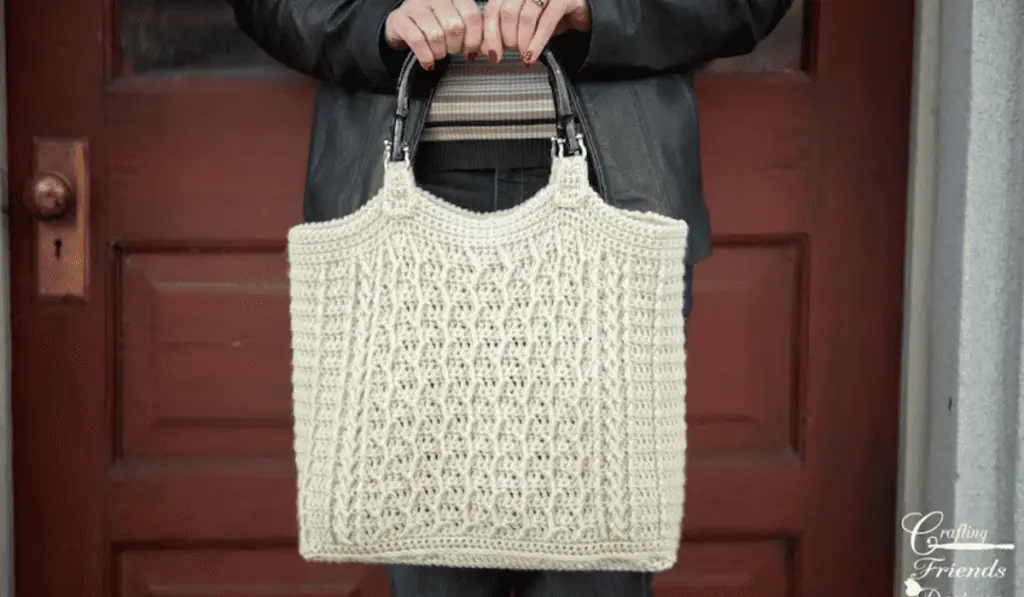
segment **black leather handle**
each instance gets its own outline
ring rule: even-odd
[[[565,155],[577,155],[582,153],[582,148],[577,137],[577,128],[569,93],[569,84],[562,68],[549,48],[545,48],[539,58],[547,67],[553,94],[556,116],[556,128],[558,137],[565,143]],[[410,84],[413,70],[420,64],[413,53],[409,53],[404,62],[399,75],[397,91],[397,104],[389,159],[394,162],[401,161],[405,158],[405,132],[409,109]]]

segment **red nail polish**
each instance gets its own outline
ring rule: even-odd
[[[525,55],[525,61],[529,63],[530,62],[532,62],[532,51],[527,51]],[[526,65],[529,66],[529,65],[530,64]]]
[[[492,51],[488,52],[489,58],[489,62],[492,64],[496,64],[498,61],[498,56],[496,52]]]
[[[468,60],[472,62],[476,60],[478,53],[476,52],[472,52],[467,55]]]
[[[431,64],[424,67],[424,70],[428,71],[428,72],[433,70],[435,65]]]

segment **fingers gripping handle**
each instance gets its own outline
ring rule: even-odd
[[[584,150],[580,140],[569,92],[569,84],[563,69],[549,48],[544,48],[539,59],[547,66],[550,82],[553,90],[556,118],[556,127],[560,151],[564,151],[563,155],[583,155]],[[405,138],[407,121],[409,113],[410,87],[413,72],[419,64],[414,54],[410,53],[405,59],[398,78],[397,103],[391,139],[388,145],[387,159],[392,162],[404,161],[409,155],[408,143]]]

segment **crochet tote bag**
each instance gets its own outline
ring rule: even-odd
[[[622,210],[607,203],[590,187],[584,139],[576,133],[567,80],[552,53],[543,53],[553,86],[558,122],[549,184],[520,206],[485,214],[466,211],[417,186],[403,138],[413,57],[402,70],[393,140],[385,143],[385,170],[382,188],[356,212],[333,221],[300,223],[288,232],[294,423],[300,553],[306,560],[528,569],[661,571],[675,564],[683,517],[685,436],[684,265],[687,223],[666,216]]]

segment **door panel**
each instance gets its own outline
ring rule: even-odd
[[[15,187],[30,174],[32,137],[75,137],[90,142],[93,208],[90,294],[84,303],[45,303],[33,297],[32,220],[19,202],[12,202],[15,489],[18,589],[22,594],[61,597],[159,594],[388,595],[381,567],[308,564],[296,554],[295,490],[292,452],[285,232],[299,220],[313,103],[311,83],[277,66],[235,29],[228,6],[219,0],[51,0],[9,1],[10,165]],[[890,595],[895,481],[902,262],[912,5],[881,0],[797,1],[782,25],[750,56],[716,62],[697,78],[707,195],[713,217],[715,254],[697,267],[689,346],[689,450],[685,538],[676,568],[655,578],[658,597],[802,596],[857,597]]]
[[[105,198],[110,208],[108,234],[125,242],[142,243],[169,241],[185,246],[200,243],[208,246],[228,241],[246,243],[258,240],[280,242],[288,226],[301,218],[301,197],[308,145],[313,95],[305,81],[281,78],[262,81],[195,78],[148,77],[116,80],[103,94],[103,130],[106,151],[105,174],[108,183]]]
[[[118,589],[123,597],[149,597],[156,594],[165,597],[212,597],[242,595],[259,595],[263,597],[294,597],[317,596],[357,597],[368,594],[363,590],[370,581],[366,576],[351,574],[346,578],[339,578],[330,567],[322,566],[312,567],[304,563],[293,549],[273,548],[255,550],[224,548],[226,549],[164,550],[138,551],[122,554],[118,561]],[[368,568],[362,568],[362,572],[376,574]]]
[[[130,461],[135,459],[286,458],[292,453],[291,405],[280,397],[289,395],[291,381],[286,364],[290,360],[289,345],[281,339],[289,337],[287,278],[286,266],[278,251],[223,251],[200,254],[128,248],[119,254],[122,354],[121,440],[119,458]]]

